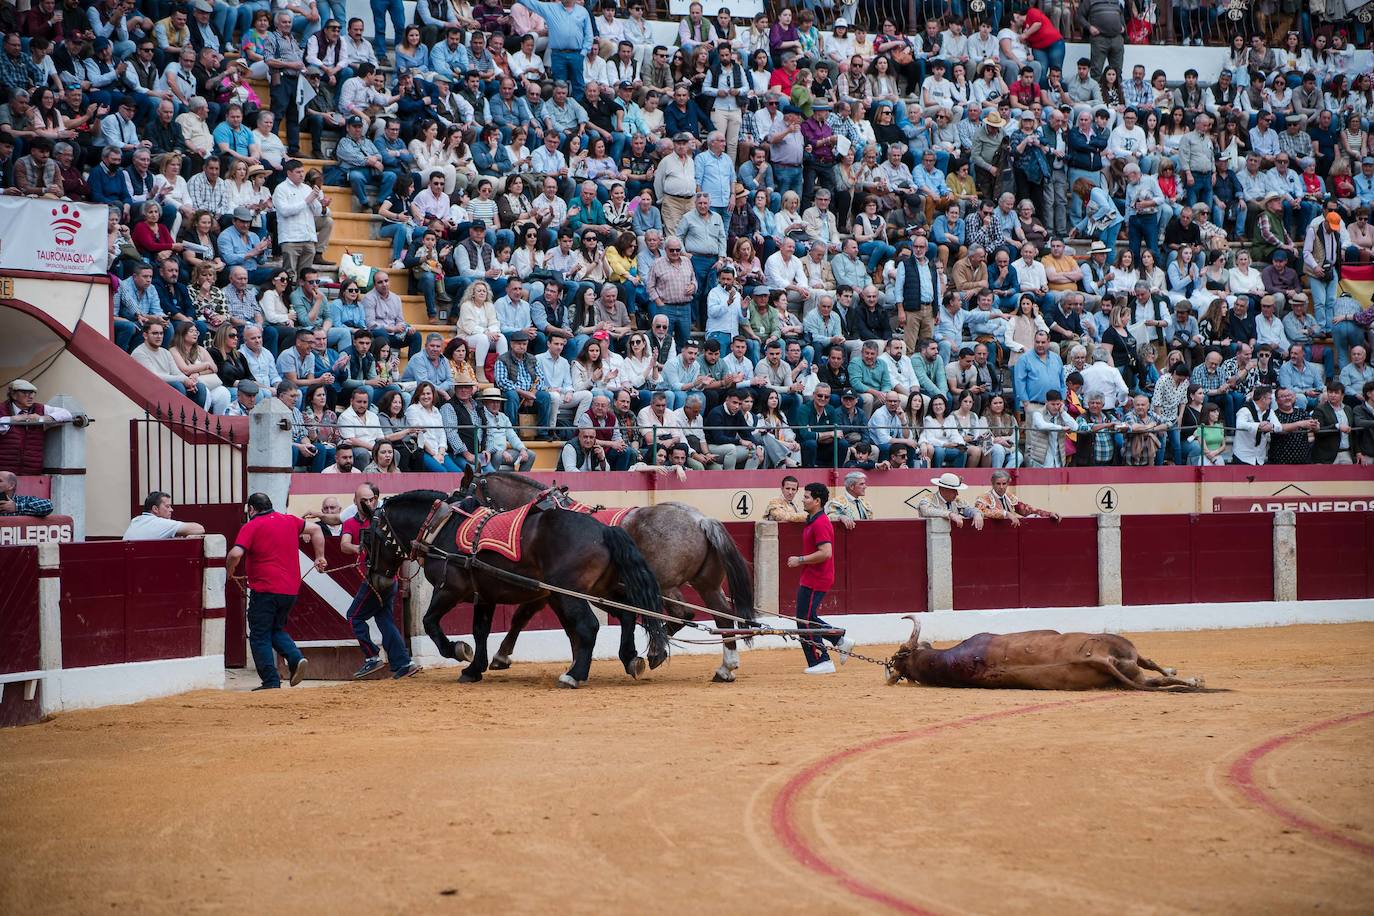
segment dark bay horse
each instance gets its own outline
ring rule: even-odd
[[[751,574],[748,565],[721,523],[682,502],[667,502],[634,509],[620,525],[639,546],[663,592],[673,598],[681,599],[680,587],[690,584],[708,608],[749,621],[756,620]],[[528,503],[549,488],[537,480],[515,473],[495,473],[478,476],[471,485],[471,492],[482,505],[497,509],[514,508]],[[490,667],[498,669],[508,668],[516,640],[528,617],[517,614]],[[713,675],[713,681],[732,682],[740,662],[735,639],[724,642],[722,663]],[[690,610],[669,604],[665,613],[687,619],[692,617]],[[728,616],[715,618],[724,629],[738,627]],[[727,583],[734,609],[721,588]],[[670,624],[669,631],[674,633],[682,627]]]
[[[640,551],[627,533],[605,526],[587,515],[556,508],[532,510],[525,519],[521,535],[521,559],[518,564],[495,552],[481,551],[476,557],[490,568],[467,564],[456,544],[456,532],[466,513],[478,508],[476,500],[466,498],[455,505],[460,511],[445,520],[422,563],[425,576],[435,589],[423,625],[443,657],[470,661],[459,681],[476,683],[488,666],[488,642],[496,604],[514,604],[530,616],[547,603],[554,611],[572,643],[572,666],[558,679],[561,686],[578,687],[587,682],[599,622],[587,601],[514,579],[512,575],[593,596],[609,599],[662,614],[661,592]],[[367,535],[368,577],[380,594],[391,586],[437,500],[447,500],[447,493],[417,489],[390,498],[376,511]],[[475,652],[450,640],[441,629],[441,619],[459,602],[472,602]],[[610,611],[621,622],[620,658],[628,674],[637,678],[646,668],[634,645],[635,613]],[[649,617],[639,617],[649,637],[648,667],[655,668],[668,656],[667,631],[662,621]]]

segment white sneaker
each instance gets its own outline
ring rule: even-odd
[[[855,642],[852,638],[842,637],[836,648],[839,655],[840,664],[843,665],[849,660],[850,654],[855,646]]]
[[[390,266],[390,269],[395,270],[400,270],[405,269],[404,262],[400,259],[395,259]]]
[[[804,673],[811,675],[824,675],[837,673],[833,662],[828,659],[815,665],[806,668]]]

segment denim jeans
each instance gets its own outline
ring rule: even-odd
[[[405,223],[392,222],[382,224],[378,229],[378,235],[383,238],[390,238],[392,242],[391,261],[400,260],[418,233],[422,234],[422,228],[409,225]]]
[[[780,195],[789,190],[795,191],[800,197],[803,190],[803,171],[801,166],[774,165],[773,169],[776,186],[775,190]]]
[[[550,58],[550,75],[554,81],[563,80],[570,84],[570,95],[574,98],[581,98],[585,89],[584,70],[584,56],[580,51],[566,50],[551,50],[549,54]]]
[[[1308,282],[1312,305],[1311,314],[1320,326],[1325,329],[1331,327],[1332,313],[1335,301],[1338,295],[1338,281],[1334,275],[1331,279],[1325,281],[1319,280],[1314,277],[1308,277]]]
[[[1033,59],[1040,64],[1041,86],[1045,85],[1044,79],[1050,67],[1062,69],[1066,48],[1065,42],[1062,38],[1044,49],[1030,49]]]
[[[1158,257],[1158,238],[1159,216],[1158,212],[1148,214],[1134,214],[1128,218],[1128,246],[1135,260],[1139,260],[1140,255],[1141,241]]]
[[[303,656],[292,639],[285,631],[288,615],[298,596],[259,592],[255,590],[250,595],[246,615],[249,632],[248,642],[256,670],[264,687],[280,687],[280,679],[274,653],[282,655],[292,669],[298,664]]]
[[[536,394],[537,423],[539,428],[539,435],[548,435],[554,424],[555,407],[550,393],[545,390],[538,390]],[[512,389],[508,389],[504,392],[505,398],[505,414],[513,426],[518,426],[519,419],[518,414],[520,403],[520,396]]]
[[[1213,202],[1213,173],[1194,172],[1194,182],[1192,186],[1186,186],[1186,202],[1190,206],[1198,202],[1203,202],[1211,206]]]
[[[1342,370],[1350,362],[1349,357],[1350,348],[1356,344],[1367,345],[1367,333],[1353,321],[1341,321],[1332,325],[1333,346],[1338,370]]]
[[[1181,431],[1177,426],[1168,430],[1168,457],[1178,466],[1195,464],[1201,453],[1201,445],[1195,440],[1182,441]]]
[[[966,465],[967,455],[966,450],[935,446],[933,450],[932,467],[954,467],[961,468]]]
[[[661,307],[655,305],[651,306],[651,315],[656,316],[660,314],[664,315],[669,319],[670,330],[673,335],[676,347],[680,352],[692,335],[692,316],[690,302],[679,304],[666,304]]]
[[[396,591],[395,583],[380,600],[369,583],[364,582],[359,587],[348,610],[347,617],[354,634],[368,659],[378,657],[379,648],[372,640],[367,620],[375,620],[381,635],[382,646],[385,650],[391,671],[395,674],[409,666],[411,659],[403,638],[394,621],[392,613]]]
[[[716,256],[692,254],[690,258],[696,281],[697,291],[693,303],[693,317],[695,322],[704,328],[706,317],[706,300],[707,296],[716,283]]]
[[[356,168],[347,171],[348,182],[351,187],[355,200],[360,207],[366,208],[368,204],[366,189],[367,184],[374,180],[379,181],[378,202],[385,201],[391,194],[397,178],[397,173],[385,169],[379,173],[371,168]]]
[[[369,0],[373,18],[374,29],[373,44],[378,61],[384,61],[387,47],[386,34],[386,19],[389,14],[394,30],[393,42],[402,39],[406,24],[406,17],[402,0]]]
[[[207,399],[208,393],[206,386],[202,383],[197,383],[194,391],[188,391],[184,383],[178,382],[169,382],[170,386],[185,396],[196,402],[198,406],[205,407]]]
[[[425,471],[436,473],[461,473],[463,469],[455,460],[453,456],[446,454],[441,462],[425,451],[421,456]]]
[[[884,260],[894,257],[896,253],[895,247],[882,241],[872,240],[859,245],[859,251],[860,255],[867,258],[867,266],[870,273],[876,270]]]

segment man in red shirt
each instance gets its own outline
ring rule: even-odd
[[[323,532],[315,523],[274,511],[270,498],[265,493],[254,493],[248,498],[247,505],[250,520],[239,530],[235,545],[226,558],[226,575],[232,578],[241,560],[248,559],[247,577],[250,590],[247,612],[250,650],[262,684],[253,690],[280,688],[281,684],[274,652],[279,653],[287,660],[291,686],[297,686],[303,678],[306,660],[285,629],[288,615],[297,598],[301,581],[299,562],[299,543],[303,536],[309,539],[315,556],[314,566],[320,573],[326,569]]]
[[[367,557],[362,545],[363,532],[369,529],[380,495],[378,487],[371,482],[358,485],[354,495],[356,514],[343,522],[340,543],[342,553],[357,556],[357,568],[363,580],[351,603],[347,617],[366,658],[362,666],[353,676],[355,680],[365,677],[384,665],[377,646],[371,638],[368,625],[370,619],[376,621],[394,680],[418,674],[422,667],[411,659],[402,636],[395,623],[391,612],[395,603],[396,583],[383,596],[379,596],[368,581],[366,569]]]
[[[800,577],[796,603],[799,627],[830,628],[829,624],[819,617],[819,609],[828,590],[833,586],[834,578],[833,542],[834,530],[830,520],[823,510],[829,499],[829,489],[822,483],[808,483],[803,490],[802,505],[807,518],[802,535],[802,555],[789,557],[787,563],[790,568],[804,567]],[[802,646],[808,665],[806,674],[833,674],[836,670],[823,641],[829,639],[841,654],[841,664],[847,661],[849,652],[854,646],[853,640],[847,637],[826,636],[803,641]]]

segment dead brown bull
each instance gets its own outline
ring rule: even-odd
[[[1124,637],[1107,634],[1070,633],[1042,630],[999,635],[979,633],[948,649],[938,650],[919,640],[921,622],[913,615],[906,615],[914,622],[912,635],[890,660],[889,686],[904,678],[930,686],[1016,689],[1079,690],[1118,688],[1161,690],[1173,687],[1196,689],[1204,687],[1203,677],[1178,678],[1174,669],[1162,667],[1139,655],[1133,644]],[[1147,676],[1142,669],[1161,673],[1159,677]]]

